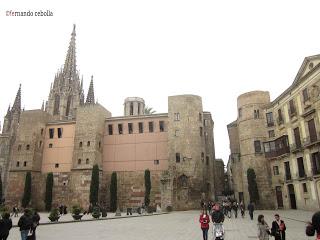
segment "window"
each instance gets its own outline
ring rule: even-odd
[[[308,126],[310,141],[312,143],[316,141],[317,141],[317,135],[315,125],[314,119],[312,119],[308,121]]]
[[[269,138],[275,137],[275,133],[274,130],[269,130],[268,133]]]
[[[301,141],[300,136],[299,127],[298,127],[294,129],[294,136],[295,140],[296,148],[300,148],[301,146]]]
[[[179,130],[175,130],[175,136],[178,137],[180,133],[180,131]]]
[[[209,156],[206,156],[206,165],[209,165]]]
[[[202,121],[202,115],[203,114],[199,113],[199,121]]]
[[[43,135],[44,130],[45,129],[41,128],[41,135]]]
[[[27,166],[27,162],[25,160],[23,165],[24,165],[25,168]]]
[[[207,143],[208,139],[208,134],[209,133],[205,132],[205,143]]]
[[[174,121],[180,121],[180,113],[174,113]]]
[[[283,118],[281,109],[278,109],[278,122],[279,124],[283,123]]]
[[[143,133],[143,122],[139,122],[138,124],[139,128],[139,133]]]
[[[113,135],[113,126],[114,125],[110,124],[108,126],[108,133],[109,135]]]
[[[238,118],[241,118],[242,116],[242,108],[239,108],[238,111]]]
[[[39,145],[38,145],[40,149],[42,146],[42,141],[39,141]]]
[[[255,142],[254,140],[254,145],[255,153],[260,153],[261,151],[261,145],[260,140],[256,140]]]
[[[54,128],[50,128],[49,131],[49,137],[51,140],[54,136]]]
[[[118,124],[118,132],[119,134],[123,134],[123,125],[122,124]]]
[[[273,113],[274,112],[268,112],[270,113],[266,113],[267,125],[268,127],[273,126],[274,126]]]
[[[277,166],[273,166],[273,172],[275,176],[278,175],[279,175],[279,167]]]
[[[52,148],[53,146],[53,144],[51,142],[49,145],[49,148]]]
[[[22,150],[21,149],[21,145],[18,145],[18,151]]]
[[[59,164],[57,162],[55,165],[55,168],[59,168]]]
[[[30,150],[30,145],[28,145],[30,144],[26,145],[26,150]]]
[[[298,172],[299,177],[301,178],[305,177],[305,170],[303,161],[303,157],[299,157],[298,159],[297,157]]]
[[[292,116],[296,114],[296,110],[295,106],[294,101],[292,98],[289,102],[289,115]]]
[[[259,118],[259,110],[254,110],[254,118],[257,119]]]
[[[86,164],[89,164],[89,159],[87,158],[86,160]]]
[[[149,132],[154,132],[154,123],[153,122],[149,122]]]
[[[200,136],[204,135],[203,134],[203,128],[201,126],[199,130],[200,130]]]
[[[130,113],[128,114],[133,115],[133,102],[130,102]]]
[[[62,128],[58,128],[58,138],[62,138],[62,131],[63,129]]]
[[[176,163],[180,163],[180,153],[176,153]]]
[[[132,123],[128,123],[128,133],[131,134],[133,133],[133,124]]]
[[[154,160],[154,165],[159,165],[159,160]]]
[[[20,162],[18,160],[16,163],[16,167],[19,167],[20,166]]]
[[[320,153],[318,152],[312,153],[312,157],[311,155],[312,161],[312,166],[313,174],[315,175],[320,174]]]
[[[159,121],[159,126],[160,132],[164,132],[164,121]]]
[[[205,119],[204,122],[204,126],[209,126],[209,122],[208,119]]]
[[[100,140],[98,144],[100,150],[101,147],[101,143]]]
[[[78,165],[82,164],[81,163],[81,159],[78,159]]]
[[[291,177],[290,164],[289,162],[284,162],[285,174],[285,179],[287,180],[291,180]]]
[[[309,97],[308,90],[306,87],[303,91],[303,99],[304,103],[309,100]]]
[[[306,193],[308,192],[307,188],[307,184],[305,183],[302,184],[303,190],[303,192]]]
[[[202,151],[201,156],[201,160],[203,164],[204,162],[204,153]]]
[[[79,144],[79,148],[82,148],[83,144],[81,141]]]

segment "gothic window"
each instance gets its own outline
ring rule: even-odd
[[[54,115],[59,114],[60,99],[60,96],[59,95],[55,95],[54,106],[53,116]]]
[[[18,145],[18,151],[21,151],[21,145]]]
[[[88,141],[87,144],[88,148],[90,145],[90,141]]]
[[[89,164],[89,158],[86,159],[86,164]]]
[[[180,153],[176,153],[176,163],[180,163]]]
[[[202,151],[201,156],[201,160],[203,164],[204,162],[204,153]]]
[[[18,160],[16,163],[16,167],[19,167],[20,163]]]
[[[24,162],[24,167],[28,166],[27,165],[27,162],[25,160]]]
[[[26,150],[30,150],[30,145],[28,145],[30,144],[26,145]]]
[[[209,165],[209,156],[206,156],[206,165]]]
[[[257,119],[259,118],[259,110],[254,110],[254,118]]]
[[[66,111],[66,116],[68,116],[70,112],[70,109],[72,98],[71,94],[70,96],[68,96],[67,104]]]
[[[79,157],[78,161],[78,165],[82,164],[81,163],[81,159]]]
[[[174,113],[174,120],[176,121],[180,121],[180,113]]]
[[[81,141],[79,144],[79,148],[82,148],[83,143]]]

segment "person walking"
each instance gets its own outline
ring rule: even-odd
[[[28,236],[27,240],[36,240],[36,229],[39,224],[40,220],[40,216],[36,210],[35,210],[33,215],[32,218],[32,229],[31,227],[32,235],[30,236]]]
[[[275,237],[275,240],[285,240],[285,236],[286,226],[283,220],[281,220],[279,214],[275,214],[275,221],[272,222],[271,235]]]
[[[30,210],[26,208],[24,211],[24,213],[20,218],[18,222],[18,226],[19,226],[21,234],[21,240],[27,240],[27,238],[32,227],[32,217],[31,212]]]
[[[201,216],[200,214],[199,222],[200,222],[203,235],[203,240],[208,240],[208,235],[209,225],[210,219],[206,209],[203,209]]]
[[[234,200],[233,205],[232,207],[234,212],[235,218],[237,218],[238,210],[239,206],[237,201],[235,201]]]
[[[263,215],[259,215],[258,218],[258,225],[257,223],[258,231],[258,239],[261,240],[269,240],[270,229],[267,223],[265,222],[264,217]]]
[[[308,224],[306,228],[306,235],[309,236],[314,236],[316,233],[316,240],[320,240],[320,211],[317,212],[313,214],[311,222],[308,222]]]
[[[242,218],[244,218],[245,212],[245,206],[242,200],[240,203],[240,209]]]
[[[250,200],[250,203],[248,205],[248,209],[251,221],[252,220],[253,220],[254,206],[252,202]]]
[[[3,215],[1,220],[0,221],[0,240],[6,240],[8,238],[10,229],[12,228],[12,220],[10,218],[10,213],[5,212]]]

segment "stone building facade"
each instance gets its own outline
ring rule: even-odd
[[[319,149],[320,137],[319,133],[320,125],[319,119],[320,71],[320,55],[306,57],[292,85],[270,103],[269,93],[258,91],[242,94],[238,99],[238,119],[228,125],[231,153],[229,159],[232,177],[233,189],[238,197],[248,201],[249,197],[246,181],[246,170],[250,167],[255,168],[260,196],[260,205],[265,208],[271,207],[314,210],[319,208],[320,178],[320,156]]]
[[[52,172],[54,177],[53,198],[53,205],[64,204],[68,206],[79,204],[86,208],[89,204],[90,185],[93,165],[99,165],[100,176],[99,202],[108,207],[110,198],[110,182],[112,173],[117,172],[118,192],[118,203],[120,208],[141,206],[144,200],[144,171],[149,168],[151,175],[151,205],[159,204],[164,210],[168,205],[178,210],[198,208],[201,198],[214,199],[216,190],[214,166],[215,166],[215,156],[213,132],[214,124],[211,114],[203,110],[201,97],[193,95],[169,96],[168,101],[168,113],[145,114],[145,103],[142,98],[130,97],[125,99],[124,108],[124,116],[113,117],[109,111],[95,101],[93,78],[92,76],[85,101],[83,82],[77,71],[75,41],[76,32],[74,25],[64,66],[57,73],[51,86],[48,99],[39,110],[21,110],[21,85],[18,91],[13,107],[8,109],[0,136],[0,168],[4,186],[5,198],[8,205],[20,205],[23,193],[26,172],[32,172],[32,193],[31,206],[40,209],[44,208],[45,185],[47,174]]]

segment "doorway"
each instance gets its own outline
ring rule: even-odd
[[[290,201],[291,209],[297,209],[296,200],[296,198],[293,184],[289,184],[288,186],[288,190]]]
[[[278,208],[283,208],[283,202],[282,191],[280,186],[277,186],[276,188],[276,192],[277,204]]]

